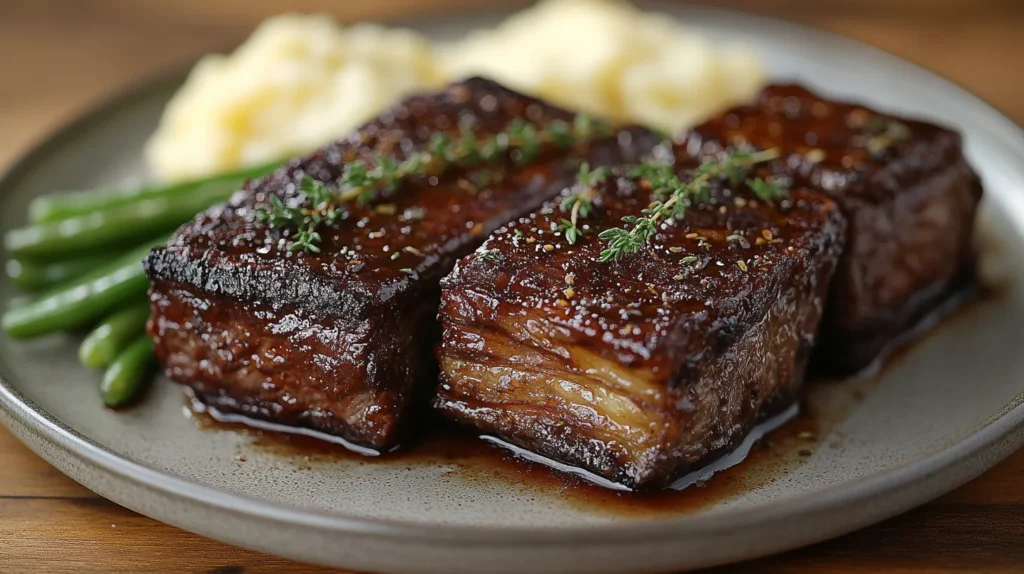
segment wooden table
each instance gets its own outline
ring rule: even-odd
[[[5,165],[49,132],[106,95],[144,76],[214,50],[224,50],[243,39],[252,26],[267,15],[287,10],[333,12],[343,19],[380,17],[445,6],[485,3],[471,0],[401,0],[390,2],[367,0],[252,0],[248,2],[93,0],[3,0],[0,13],[0,165]],[[102,499],[60,474],[0,428],[0,572],[114,572],[303,572],[326,571],[210,541],[132,513]],[[966,486],[906,515],[833,541],[728,569],[741,572],[1021,572],[1024,566],[1024,450]],[[978,93],[1020,123],[1024,121],[1024,2],[1013,0],[858,0],[839,2],[733,0],[717,4],[767,13],[828,29],[868,42],[931,68]]]

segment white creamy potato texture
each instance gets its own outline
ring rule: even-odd
[[[286,15],[265,21],[242,46],[229,56],[215,55],[205,56],[191,72],[186,82],[166,107],[158,129],[147,144],[145,152],[149,166],[156,176],[165,180],[180,180],[268,162],[310,151],[371,118],[384,107],[411,91],[443,84],[430,43],[411,31],[364,25],[340,28],[329,17]]]
[[[669,16],[646,13],[620,0],[547,0],[511,17],[495,29],[476,32],[451,44],[435,46],[412,31],[367,25],[340,27],[325,16],[284,15],[266,21],[231,55],[210,55],[200,61],[165,110],[160,126],[147,145],[146,158],[155,176],[165,180],[181,180],[268,162],[313,150],[366,121],[402,96],[473,75],[486,76],[517,90],[571,108],[675,132],[720,109],[752,97],[765,78],[756,56],[742,47],[714,45],[691,32]]]
[[[728,46],[717,46],[685,29],[677,20],[664,15],[644,12],[625,2],[605,0],[549,0],[508,19],[495,30],[476,32],[459,44],[441,49],[442,65],[450,77],[477,75],[488,76],[513,88],[571,107],[621,120],[640,122],[672,133],[717,110],[751,97],[765,80],[758,59],[749,50]]]

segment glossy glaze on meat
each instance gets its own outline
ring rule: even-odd
[[[796,190],[777,208],[757,201],[748,189],[715,188],[710,204],[688,210],[684,220],[663,227],[649,247],[616,263],[596,262],[605,244],[596,237],[601,230],[620,226],[623,215],[637,215],[650,202],[650,194],[634,180],[618,176],[599,186],[595,212],[580,222],[585,237],[572,246],[553,228],[566,216],[557,200],[498,229],[477,252],[463,259],[442,283],[442,342],[438,350],[442,372],[435,407],[447,417],[531,451],[636,489],[659,487],[731,450],[759,420],[791,404],[797,395],[819,323],[828,285],[841,251],[845,224],[835,204],[820,194]]]
[[[685,134],[680,147],[681,155],[704,157],[719,155],[726,146],[779,147],[785,155],[771,165],[774,172],[798,185],[821,191],[837,200],[848,220],[847,248],[837,272],[814,360],[815,371],[830,375],[850,375],[870,365],[893,340],[974,279],[972,238],[975,212],[982,193],[980,181],[963,156],[960,134],[928,123],[882,114],[867,107],[827,100],[799,86],[779,85],[765,88],[754,103],[724,112]],[[904,137],[884,138],[887,133]]]
[[[460,257],[470,252],[498,226],[534,208],[566,186],[583,158],[597,164],[630,161],[656,144],[653,134],[638,128],[624,129],[607,138],[569,150],[546,149],[531,163],[522,167],[507,158],[466,171],[452,169],[439,177],[417,177],[366,207],[352,207],[339,223],[320,229],[321,254],[287,250],[287,233],[254,221],[253,209],[273,193],[287,203],[302,199],[296,185],[307,175],[334,187],[346,163],[361,158],[373,165],[375,153],[401,158],[424,148],[430,137],[440,131],[456,132],[466,125],[481,137],[503,131],[512,119],[521,118],[542,126],[554,119],[572,120],[570,113],[480,79],[471,79],[434,94],[409,98],[345,138],[262,179],[250,183],[225,206],[211,209],[180,229],[168,245],[154,250],[144,264],[152,283],[151,298],[154,314],[149,327],[159,358],[170,378],[190,386],[200,399],[220,409],[337,435],[358,445],[380,450],[394,447],[400,439],[401,423],[425,385],[431,385],[436,367],[429,353],[437,334],[438,283]],[[489,182],[475,176],[487,172]]]

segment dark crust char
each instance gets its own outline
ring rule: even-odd
[[[618,177],[600,187],[596,212],[584,220],[584,239],[571,246],[552,228],[564,216],[556,201],[497,230],[476,254],[464,258],[442,283],[442,343],[438,350],[442,371],[435,406],[446,416],[541,454],[635,488],[656,488],[728,451],[762,417],[791,402],[797,394],[821,314],[828,283],[841,250],[845,223],[833,201],[798,189],[780,209],[757,202],[748,190],[717,189],[709,205],[690,209],[682,222],[664,227],[647,250],[618,262],[602,264],[595,261],[604,245],[595,235],[648,205],[649,193],[630,178]],[[710,248],[701,247],[697,235],[706,238]],[[689,256],[699,256],[698,262],[682,263]],[[726,238],[743,234],[744,242]]]
[[[726,111],[686,133],[680,147],[681,155],[692,157],[718,156],[728,146],[779,147],[784,155],[770,166],[770,171],[798,185],[825,192],[839,203],[849,222],[847,247],[836,275],[814,362],[815,370],[826,375],[848,375],[867,367],[892,341],[972,280],[974,252],[971,244],[976,208],[982,194],[981,182],[963,156],[960,134],[930,123],[881,114],[865,106],[829,101],[797,85],[776,85],[765,88],[754,103]],[[907,127],[909,136],[879,150],[869,146],[872,124],[894,121]]]
[[[341,437],[364,447],[383,449],[391,445],[400,419],[407,414],[409,382],[429,379],[436,371],[430,363],[415,359],[428,352],[434,339],[435,294],[401,315],[380,314],[355,329],[338,329],[333,320],[291,306],[275,307],[260,303],[240,304],[214,296],[191,285],[159,280],[154,285],[150,296],[155,310],[149,330],[156,342],[156,355],[170,378],[188,385],[199,400],[224,412],[235,413],[292,426],[306,427]],[[371,381],[395,381],[391,384],[365,384]],[[295,337],[295,325],[301,325],[302,333]]]
[[[304,426],[335,434],[366,447],[389,449],[399,441],[399,424],[416,392],[414,385],[433,369],[427,347],[433,342],[439,279],[501,223],[530,210],[568,184],[581,156],[595,163],[626,161],[656,144],[653,134],[639,128],[625,128],[609,138],[568,151],[546,149],[528,166],[520,167],[507,158],[489,167],[504,174],[500,180],[474,186],[474,172],[452,170],[438,178],[413,178],[396,193],[386,192],[367,208],[355,207],[336,225],[322,229],[321,254],[288,251],[287,234],[253,221],[253,208],[273,193],[287,203],[303,199],[296,186],[306,175],[334,186],[345,164],[359,157],[373,164],[375,153],[401,158],[422,149],[433,134],[468,126],[481,137],[501,131],[516,117],[542,125],[554,119],[572,120],[572,114],[479,78],[452,85],[440,93],[410,97],[344,138],[261,179],[250,182],[224,206],[213,208],[180,229],[167,246],[155,249],[145,261],[155,315],[150,327],[160,358],[170,376],[223,408],[289,425]]]
[[[380,305],[400,305],[417,294],[416,278],[440,279],[468,245],[475,246],[502,220],[494,214],[524,212],[566,185],[575,169],[575,161],[566,161],[563,153],[545,153],[527,169],[511,169],[502,183],[473,193],[459,187],[466,174],[459,171],[434,183],[424,178],[412,181],[393,197],[381,200],[395,206],[395,215],[377,212],[376,205],[352,209],[349,216],[332,229],[322,229],[322,254],[288,252],[281,234],[252,221],[252,208],[273,194],[286,201],[302,198],[295,187],[305,174],[326,183],[338,179],[346,162],[361,158],[373,163],[373,154],[387,154],[403,160],[411,151],[420,151],[432,135],[439,131],[455,132],[460,123],[472,125],[478,134],[497,134],[514,118],[526,118],[541,125],[554,119],[572,119],[570,113],[481,79],[469,79],[436,94],[411,97],[344,138],[261,179],[251,181],[225,206],[215,207],[183,227],[165,247],[155,249],[145,263],[150,277],[180,280],[235,299],[298,305],[341,319],[360,319]],[[620,131],[621,147],[617,138],[606,139],[587,152],[599,162],[620,160],[620,150],[642,153],[653,145],[652,135],[638,127]],[[423,209],[421,220],[409,220],[405,212],[413,207]],[[400,270],[408,267],[416,271],[415,279]],[[408,246],[423,254],[403,251]]]

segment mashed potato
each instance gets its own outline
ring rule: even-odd
[[[547,0],[512,17],[493,30],[479,31],[456,43],[435,47],[413,32],[365,25],[341,28],[323,16],[282,16],[267,21],[233,55],[204,57],[169,104],[160,125],[146,147],[147,160],[157,176],[171,181],[269,161],[312,150],[363,122],[405,94],[471,75],[485,75],[513,88],[573,108],[581,109],[624,121],[637,121],[672,133],[721,108],[750,97],[765,79],[756,57],[739,47],[719,47],[691,34],[668,16],[647,13],[619,0]]]
[[[627,3],[613,0],[548,0],[510,18],[496,29],[471,34],[465,41],[442,49],[443,63],[448,76],[484,75],[522,91],[565,105],[624,120],[639,121],[672,133],[722,107],[751,97],[765,77],[756,58],[750,52],[734,47],[719,48],[686,31],[677,21],[664,15],[644,12]]]
[[[168,104],[158,128],[145,147],[146,159],[155,175],[166,180],[178,180],[271,161],[312,150],[372,117],[388,104],[411,91],[441,84],[443,80],[428,42],[411,31],[363,25],[340,29],[329,17],[286,15],[267,20],[231,56],[213,55],[203,58],[190,73],[188,80]]]

